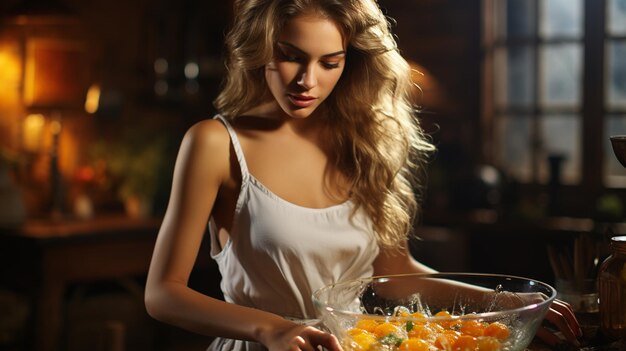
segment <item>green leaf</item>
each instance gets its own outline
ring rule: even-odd
[[[411,331],[414,327],[414,325],[412,321],[407,321],[405,325],[405,328],[407,332]]]
[[[387,345],[400,346],[400,345],[404,339],[401,338],[392,333],[387,335],[380,339],[380,343]]]

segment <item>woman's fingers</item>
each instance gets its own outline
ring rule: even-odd
[[[577,338],[583,337],[583,332],[570,304],[567,303],[561,300],[555,299],[552,304],[551,308],[562,314],[566,321],[573,331]]]
[[[308,351],[316,351],[313,345],[305,340],[302,336],[296,336],[294,341],[296,346],[295,350]]]
[[[332,351],[343,351],[343,350],[338,340],[335,335],[334,335],[327,333],[328,339],[329,339],[327,344],[328,346],[327,348]]]
[[[573,327],[569,324],[567,319],[559,312],[551,308],[546,315],[545,319],[548,321],[558,329],[568,341],[576,341],[578,338],[577,333],[573,330],[578,327]]]
[[[311,333],[307,335],[309,339],[309,344],[315,346],[322,346],[329,351],[343,351],[341,347],[337,338],[333,335],[329,333],[319,330],[315,328],[309,327],[311,329]]]
[[[302,325],[287,321],[285,321],[285,324],[276,329],[264,336],[262,343],[271,351],[319,351],[319,346],[323,347],[327,351],[343,351],[337,339],[334,335],[328,333],[311,326]]]
[[[554,300],[549,309],[545,317],[545,321],[549,322],[549,325],[542,326],[538,329],[536,334],[538,338],[551,347],[554,347],[565,342],[577,347],[580,346],[579,338],[583,336],[582,330],[572,309],[569,304],[560,300]]]
[[[537,331],[536,336],[537,337],[551,348],[555,348],[558,344],[560,344],[564,341],[556,335],[551,331],[545,327],[541,326]]]

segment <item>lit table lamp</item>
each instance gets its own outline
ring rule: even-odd
[[[86,69],[81,73],[81,67],[85,67],[86,55],[84,45],[78,42],[59,40],[40,39],[28,41],[26,53],[26,63],[24,75],[24,103],[31,110],[41,112],[48,117],[49,129],[51,138],[50,153],[50,160],[51,210],[53,216],[60,216],[64,211],[64,189],[61,171],[59,166],[60,148],[63,114],[71,110],[75,110],[82,106],[87,89]]]
[[[50,162],[49,173],[51,215],[56,218],[64,213],[64,195],[63,178],[59,161],[61,154],[60,147],[64,116],[82,113],[89,81],[91,59],[83,29],[76,17],[66,13],[42,13],[34,11],[12,16],[7,22],[21,46],[23,74],[21,99],[26,117],[23,124],[23,149],[28,152],[39,153],[46,146]]]

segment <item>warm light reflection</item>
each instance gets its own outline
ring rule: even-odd
[[[24,115],[21,103],[21,84],[22,74],[21,53],[19,45],[16,41],[0,32],[0,145],[11,149],[15,149],[19,148],[21,133],[21,121]]]
[[[409,60],[408,62],[411,69],[411,78],[414,84],[415,84],[413,92],[413,98],[416,104],[423,108],[430,109],[436,109],[442,107],[443,103],[443,90],[439,83],[435,78],[432,73],[428,71],[425,67],[413,61]]]
[[[35,82],[35,60],[31,59],[26,59],[24,65],[24,71],[23,94],[24,100],[28,105],[34,100]]]
[[[19,53],[16,47],[5,43],[0,43],[0,103],[14,103],[18,93],[20,80],[21,80],[21,63]]]
[[[99,85],[95,84],[89,88],[87,93],[84,107],[86,112],[92,114],[98,111],[99,104],[101,91]]]
[[[62,125],[59,119],[55,119],[51,121],[50,126],[50,130],[53,136],[56,135],[60,134],[60,133],[62,129]]]
[[[45,117],[41,114],[31,114],[26,116],[23,122],[23,136],[22,134],[23,148],[27,151],[32,152],[36,152],[40,150],[42,143],[43,133],[45,122]]]
[[[15,54],[11,52],[2,50],[0,47],[0,82],[19,82],[21,70],[21,66],[20,64],[19,57]],[[3,88],[0,92],[4,90]]]

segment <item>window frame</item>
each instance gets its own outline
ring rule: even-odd
[[[609,39],[624,39],[619,36],[609,36],[606,30],[606,22],[607,0],[583,0],[583,16],[582,33],[580,40],[582,47],[582,71],[580,115],[581,131],[581,159],[579,184],[573,185],[563,185],[564,196],[579,200],[567,204],[575,212],[579,210],[589,214],[589,207],[594,205],[594,201],[579,201],[582,199],[594,199],[608,191],[626,194],[626,188],[609,188],[605,185],[604,172],[604,148],[609,136],[604,134],[605,121],[610,113],[622,113],[626,111],[608,110],[605,97],[606,63],[606,47]],[[502,0],[482,0],[482,75],[481,128],[485,139],[482,145],[481,161],[492,164],[497,164],[496,151],[496,130],[497,118],[502,111],[498,111],[494,95],[494,54],[498,44],[507,45],[498,42],[496,30],[495,3]],[[539,53],[535,51],[535,86],[532,119],[540,118],[547,110],[540,111],[539,90]],[[522,187],[540,192],[545,190],[549,185],[539,183],[539,173],[536,155],[533,155],[532,168],[532,180],[528,183],[521,184]],[[533,46],[538,51],[541,44],[538,29],[534,34]],[[530,0],[538,7],[540,0]],[[540,135],[535,129],[535,136]],[[540,10],[535,8],[536,14]],[[536,29],[540,24],[536,23]]]

